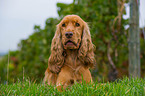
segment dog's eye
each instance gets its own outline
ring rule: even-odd
[[[78,23],[74,24],[78,27],[81,25]]]
[[[65,27],[66,26],[64,22],[62,25],[62,27]]]

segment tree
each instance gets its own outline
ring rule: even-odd
[[[130,77],[140,77],[140,38],[139,23],[139,1],[137,2],[134,0],[130,0],[130,23],[129,38],[129,73]]]

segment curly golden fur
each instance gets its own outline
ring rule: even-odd
[[[48,61],[48,67],[45,73],[44,82],[46,82],[49,84],[56,85],[58,89],[61,89],[61,85],[64,88],[68,87],[67,86],[72,84],[76,82],[81,82],[82,80],[82,79],[86,81],[86,83],[92,82],[92,78],[89,69],[93,67],[95,63],[94,52],[94,46],[92,42],[90,33],[89,28],[86,22],[83,21],[79,16],[75,15],[66,15],[62,20],[57,26],[57,27],[54,38],[53,38],[51,46],[51,54]]]

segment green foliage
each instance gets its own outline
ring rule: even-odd
[[[1,88],[0,93],[1,96],[14,95],[22,95],[26,96],[31,95],[31,96],[42,95],[42,96],[47,95],[65,96],[100,96],[135,96],[144,96],[145,94],[145,80],[143,79],[131,79],[125,78],[122,80],[118,80],[118,82],[108,83],[110,82],[104,83],[100,83],[96,82],[92,84],[84,84],[86,83],[80,84],[76,84],[72,86],[68,89],[65,90],[67,91],[60,92],[53,86],[46,86],[42,84],[38,84],[33,82],[31,82],[28,80],[27,80],[23,82],[20,81],[16,83],[9,85],[5,85],[1,84],[0,87]]]
[[[17,69],[18,64],[17,59],[16,55],[17,56],[18,55],[18,51],[10,51],[9,54],[6,55],[1,58],[0,63],[0,83],[4,83],[4,85],[7,81],[7,72],[9,72],[8,74],[9,78],[8,76],[9,82],[14,82],[14,79],[17,79],[18,70]],[[8,55],[11,55],[9,58],[8,60]],[[9,66],[8,64],[9,61]]]
[[[141,48],[140,51],[141,65],[141,70],[142,68],[141,72],[144,74],[141,74],[143,78],[145,75],[145,58],[144,60],[145,56],[145,37],[142,35],[144,35],[143,32],[143,27],[141,30],[142,33],[141,34],[140,47]],[[145,26],[144,29],[145,31]]]
[[[7,66],[8,62],[7,64],[8,59],[7,56],[3,56],[2,58],[1,56],[0,65],[0,84],[2,81],[2,83],[6,83],[7,78],[6,80],[6,78],[7,74],[6,76],[7,70]],[[5,81],[6,82],[4,82],[4,81]]]

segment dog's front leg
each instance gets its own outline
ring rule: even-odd
[[[56,83],[56,87],[58,90],[59,91],[63,91],[64,88],[65,90],[68,86],[73,84],[74,82],[73,77],[72,79],[72,75],[69,68],[65,66],[64,68],[63,66],[59,74],[58,73],[58,77]]]
[[[48,67],[45,72],[45,76],[43,80],[43,82],[48,84],[49,85],[55,85],[57,80],[58,74],[52,73],[49,69]]]

